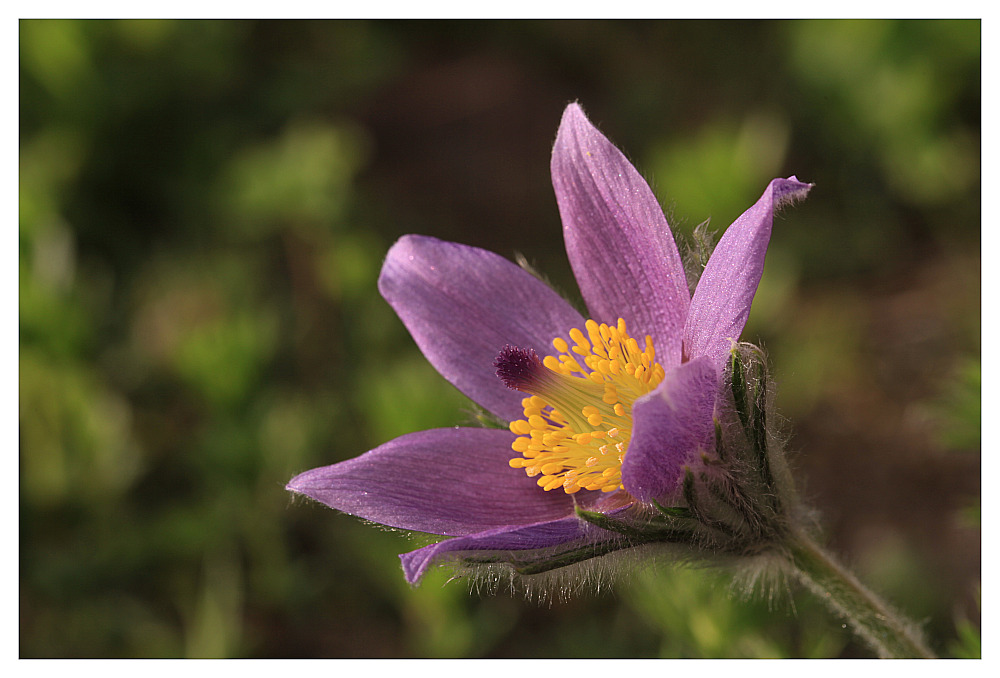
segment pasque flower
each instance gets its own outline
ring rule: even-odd
[[[775,210],[807,193],[811,186],[793,178],[772,180],[759,200],[724,232],[691,295],[682,261],[665,217],[651,189],[625,157],[588,121],[579,105],[571,104],[564,112],[552,154],[551,171],[569,259],[590,318],[586,318],[537,278],[495,253],[417,235],[405,236],[389,250],[378,285],[434,368],[471,399],[509,425],[509,430],[457,427],[406,434],[356,458],[298,475],[287,486],[331,507],[386,526],[452,537],[401,556],[406,579],[415,584],[432,564],[452,559],[469,564],[508,564],[521,574],[543,571],[649,541],[687,539],[678,521],[695,513],[692,468],[716,452],[718,412],[731,379],[731,359],[760,280]]]

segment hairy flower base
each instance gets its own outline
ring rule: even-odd
[[[560,336],[551,342],[559,356],[546,356],[541,362],[533,350],[507,346],[499,354],[494,364],[498,375],[508,387],[530,394],[522,400],[525,418],[512,421],[509,429],[518,436],[511,448],[523,456],[510,459],[511,468],[524,468],[529,477],[541,475],[536,483],[546,491],[559,488],[572,495],[582,489],[608,492],[623,489],[621,468],[632,434],[632,405],[637,398],[653,390],[664,379],[664,369],[655,361],[655,351],[651,336],[645,336],[645,348],[640,350],[638,342],[628,334],[624,319],[619,318],[616,327],[586,320],[587,337],[578,327],[569,331],[573,346]]]

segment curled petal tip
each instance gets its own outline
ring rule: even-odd
[[[775,179],[772,183],[772,196],[774,209],[777,209],[794,203],[806,197],[815,184],[802,182],[794,175],[786,179]]]

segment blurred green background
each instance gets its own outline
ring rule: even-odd
[[[287,496],[283,483],[300,471],[349,458],[405,432],[468,422],[468,402],[430,368],[375,287],[382,257],[397,236],[422,233],[527,257],[570,296],[577,293],[566,261],[547,166],[563,106],[575,99],[651,182],[681,239],[706,218],[721,230],[758,197],[771,177],[792,175],[817,184],[809,198],[777,219],[764,279],[745,336],[769,349],[803,493],[819,512],[830,544],[867,582],[925,625],[935,650],[950,657],[978,655],[980,552],[980,28],[979,21],[611,22],[475,22],[22,21],[20,25],[19,386],[20,410],[20,654],[30,657],[868,657],[843,626],[799,588],[744,603],[731,597],[726,576],[656,564],[607,591],[541,606],[518,595],[481,595],[435,571],[418,590],[405,585],[396,555],[421,542]]]

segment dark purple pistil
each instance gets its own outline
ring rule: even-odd
[[[534,379],[542,365],[537,353],[531,349],[526,349],[508,344],[502,348],[494,361],[497,376],[511,389],[523,391]]]

